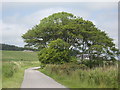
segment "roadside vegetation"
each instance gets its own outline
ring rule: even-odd
[[[33,67],[40,66],[40,62],[39,64],[37,57],[37,53],[35,52],[31,52],[15,51],[3,51],[2,56],[3,56],[2,59],[3,60],[2,63],[2,88],[20,88],[21,84],[23,80],[25,68],[26,69],[30,67]],[[22,57],[22,61],[21,59]]]
[[[0,51],[0,90],[2,87],[2,62],[1,64],[2,60],[2,56],[1,58],[2,54]]]
[[[116,65],[112,66],[98,67],[90,69],[85,66],[86,65],[80,64],[82,65],[70,64],[54,65],[50,64],[52,65],[45,65],[47,66],[43,69],[40,69],[40,71],[56,80],[58,82],[64,85],[69,88],[118,88],[118,69]]]

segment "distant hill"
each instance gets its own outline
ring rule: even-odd
[[[20,47],[13,45],[4,44],[0,44],[0,50],[5,50],[18,51],[29,50],[36,51],[36,49],[28,48]]]

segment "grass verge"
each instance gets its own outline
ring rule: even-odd
[[[63,64],[65,65],[47,65],[44,69],[40,69],[40,71],[56,80],[58,82],[69,88],[118,88],[118,70],[116,66],[99,67],[92,69],[85,69],[87,68],[82,69],[80,65],[80,67],[79,69],[77,65],[77,68],[73,67],[74,66]]]
[[[4,62],[3,65],[4,71],[3,69],[2,75],[3,73],[2,78],[2,88],[20,88],[21,85],[24,77],[24,73],[25,69],[30,68],[28,67],[33,67],[40,66],[38,61],[13,61],[15,62]],[[8,65],[9,63],[9,68],[8,69]],[[10,63],[12,63],[12,65],[10,65]],[[13,64],[15,64],[14,66],[13,68]]]
[[[24,74],[24,70],[30,67],[33,67],[40,66],[40,64],[37,57],[37,52],[32,52],[16,51],[0,51],[1,54],[2,52],[2,88],[20,88],[21,84],[23,80]]]

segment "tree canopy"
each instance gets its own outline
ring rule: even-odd
[[[70,55],[69,44],[65,42],[61,39],[57,39],[57,40],[52,41],[47,45],[49,46],[43,49],[39,52],[39,61],[42,63],[47,64],[51,63],[50,64],[58,63],[56,64],[61,64],[66,62],[70,62],[71,58],[70,60]]]
[[[5,50],[18,51],[28,50],[37,51],[37,49],[30,48],[28,47],[29,48],[25,47],[19,47],[14,45],[2,44],[0,42],[0,50]]]
[[[95,26],[91,21],[85,20],[81,17],[78,17],[70,13],[64,12],[58,12],[60,13],[55,13],[41,20],[39,24],[35,26],[22,36],[24,40],[27,44],[28,46],[32,46],[37,47],[40,49],[43,48],[48,47],[49,43],[54,40],[61,39],[65,42],[69,44],[69,48],[73,49],[76,48],[76,50],[79,50],[79,53],[84,54],[89,54],[92,56],[91,59],[96,58],[105,57],[103,58],[111,60],[114,59],[115,61],[115,57],[119,55],[119,50],[116,48],[114,42],[113,44],[113,39],[108,36],[104,31],[102,31]]]

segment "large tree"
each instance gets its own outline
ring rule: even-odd
[[[26,42],[28,46],[32,46],[40,48],[44,48],[47,47],[50,42],[51,41],[55,40],[59,38],[63,40],[68,43],[69,43],[71,49],[76,48],[76,50],[79,50],[82,55],[85,54],[89,54],[91,57],[91,59],[95,58],[99,58],[103,57],[106,59],[114,59],[115,61],[115,57],[118,56],[119,52],[120,51],[116,48],[114,42],[113,44],[113,39],[108,36],[105,32],[100,30],[101,29],[96,28],[96,27],[91,21],[85,20],[83,18],[75,16],[73,14],[65,12],[58,12],[60,13],[55,13],[51,15],[46,18],[42,19],[39,24],[35,26],[22,36],[23,37],[25,42]]]

